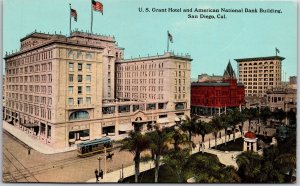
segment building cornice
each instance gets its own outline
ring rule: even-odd
[[[266,57],[259,57],[249,58],[245,58],[235,59],[235,61],[240,62],[245,62],[256,61],[271,60],[281,60],[281,61],[285,59],[284,57],[278,56],[268,56]]]

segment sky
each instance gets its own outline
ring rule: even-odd
[[[108,35],[114,35],[119,46],[125,48],[125,58],[162,54],[167,50],[167,30],[172,34],[174,43],[170,43],[170,49],[176,54],[190,54],[192,59],[191,77],[194,78],[203,73],[219,75],[223,75],[229,59],[235,71],[237,71],[235,59],[240,58],[275,56],[275,46],[280,50],[279,55],[286,58],[283,62],[283,70],[286,75],[287,81],[289,76],[297,75],[297,8],[295,3],[289,2],[281,2],[259,1],[252,2],[240,1],[229,2],[223,1],[170,0],[100,0],[104,7],[104,14],[93,12],[93,33]],[[72,28],[89,32],[91,21],[91,0],[3,0],[3,54],[20,49],[20,39],[35,30],[47,33],[61,33],[69,36],[69,2],[79,15],[77,22],[72,21]],[[226,13],[226,19],[189,19],[186,12],[169,13],[145,12],[139,12],[139,7],[152,9],[175,8],[185,9],[190,8],[245,8],[282,9],[282,14],[244,13]],[[193,15],[200,15],[194,11]]]

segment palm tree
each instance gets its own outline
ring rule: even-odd
[[[289,172],[287,181],[290,183],[292,183],[292,179],[293,175],[295,172],[297,162],[296,158],[296,154],[286,153],[284,154],[282,154],[275,159],[276,163],[280,166],[281,166],[284,172],[283,173]]]
[[[243,134],[244,123],[247,119],[247,117],[248,109],[245,109],[241,111],[239,115],[240,120],[241,124],[240,131],[242,136]]]
[[[172,172],[176,175],[179,183],[183,183],[185,180],[185,175],[186,171],[185,170],[188,166],[188,164],[190,160],[189,150],[185,150],[177,151],[173,149],[172,149],[165,155],[162,161],[166,164],[165,165],[169,167]]]
[[[227,145],[227,139],[226,141],[227,137],[227,133],[228,127],[230,127],[232,122],[232,118],[228,116],[230,115],[228,114],[222,114],[220,117],[221,121],[221,125],[222,127],[225,131],[225,145]]]
[[[284,123],[281,121],[286,117],[286,113],[281,109],[276,109],[273,113],[274,118],[280,122],[280,124]]]
[[[179,149],[180,151],[180,149],[179,145],[183,144],[182,145],[190,144],[190,142],[188,140],[188,136],[180,130],[176,129],[174,129],[174,130],[170,132],[171,138],[173,139],[174,143],[173,142],[174,146],[174,149],[178,151]]]
[[[167,132],[167,131],[163,129],[159,129],[159,125],[155,125],[155,131],[152,132],[147,134],[149,136],[150,142],[150,146],[149,146],[151,150],[154,154],[155,172],[155,183],[159,182],[158,181],[158,174],[160,165],[161,157],[168,149],[168,142],[169,142],[171,138],[171,134]]]
[[[138,182],[138,178],[140,171],[140,167],[139,167],[141,159],[141,152],[149,148],[149,140],[147,136],[143,135],[139,132],[132,131],[129,133],[129,137],[128,137],[121,141],[122,144],[120,148],[120,151],[122,151],[126,150],[130,152],[134,155],[135,169],[135,180],[136,184]]]
[[[251,125],[251,121],[258,119],[259,115],[258,109],[256,108],[251,108],[249,109],[244,109],[246,110],[246,114],[249,122],[248,131],[250,131]]]
[[[243,182],[249,183],[253,183],[260,182],[259,178],[258,180],[260,173],[261,175],[261,170],[262,156],[261,156],[254,152],[246,151],[248,152],[244,152],[237,156],[237,160],[236,161],[238,165],[238,173],[241,178]]]
[[[217,135],[219,131],[223,129],[223,128],[220,117],[216,116],[218,117],[214,117],[211,121],[211,123],[210,121],[212,127],[212,131],[214,135],[215,139],[215,149],[217,149]]]
[[[244,118],[243,113],[238,110],[239,109],[234,109],[233,112],[229,116],[231,119],[231,123],[232,121],[231,125],[233,132],[233,139],[235,143],[235,131],[236,125],[239,125],[237,124],[242,123],[242,127],[243,129]],[[242,134],[242,129],[241,131],[241,136]]]
[[[191,141],[192,136],[195,132],[196,127],[197,123],[198,122],[196,117],[189,118],[191,117],[186,116],[186,120],[185,121],[184,119],[180,125],[180,129],[183,131],[188,133],[189,140],[191,143],[192,139]]]
[[[212,131],[212,127],[210,123],[203,121],[201,121],[197,123],[195,131],[196,134],[201,135],[202,139],[202,141],[199,141],[199,152],[202,145],[203,144],[205,139],[205,135],[210,133]],[[201,152],[204,153],[204,151]]]

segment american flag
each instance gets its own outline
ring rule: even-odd
[[[168,30],[168,38],[171,43],[173,43],[173,37],[169,32]]]
[[[95,11],[98,11],[102,13],[103,16],[103,4],[97,1],[93,0],[92,1],[92,6]]]
[[[75,9],[71,9],[71,16],[75,18],[74,19],[77,23],[77,11]]]

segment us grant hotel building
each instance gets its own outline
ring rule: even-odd
[[[151,130],[152,125],[156,123],[163,127],[172,126],[184,116],[190,114],[190,64],[192,60],[189,55],[179,56],[167,51],[162,55],[150,56],[133,59],[123,59],[124,49],[117,46],[114,37],[91,34],[77,31],[68,36],[33,32],[20,40],[21,44],[20,51],[5,55],[5,73],[6,77],[4,120],[33,138],[54,148],[68,147],[86,140],[90,140],[108,135],[113,138],[122,138],[133,129],[133,122],[138,122],[142,127],[143,131]]]

